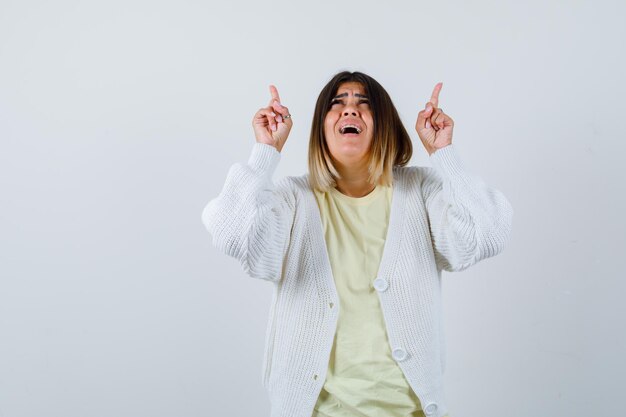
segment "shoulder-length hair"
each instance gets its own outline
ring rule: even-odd
[[[374,122],[373,137],[370,150],[370,158],[368,166],[368,181],[372,184],[391,185],[393,178],[393,166],[405,166],[412,157],[412,142],[388,93],[375,79],[361,72],[354,72],[344,71],[335,75],[321,91],[317,100],[314,112],[310,137],[308,161],[309,171],[309,182],[312,188],[322,191],[327,191],[337,186],[336,180],[341,177],[334,165],[326,140],[324,129],[324,120],[331,107],[331,102],[342,83],[355,82],[362,84],[369,99]]]

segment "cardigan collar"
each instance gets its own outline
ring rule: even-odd
[[[393,279],[395,265],[399,264],[398,263],[397,257],[400,252],[400,244],[402,240],[403,226],[405,214],[407,188],[406,183],[407,180],[402,167],[393,167],[393,186],[390,217],[383,252],[378,271],[378,277],[383,277],[388,281]],[[330,281],[329,284],[333,290],[335,298],[337,295],[322,224],[320,211],[312,189],[309,187],[309,174],[307,173],[304,177],[307,188],[306,196],[307,204],[312,213],[313,223],[313,231],[311,235],[313,247],[319,247],[323,248],[322,255],[323,267],[326,275]]]

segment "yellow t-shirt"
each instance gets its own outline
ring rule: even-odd
[[[314,409],[313,417],[379,417],[383,409],[385,417],[413,417],[424,416],[419,400],[409,385],[400,368],[392,357],[383,316],[377,293],[373,286],[378,270],[385,242],[391,207],[392,187],[379,185],[365,197],[356,198],[347,196],[335,189],[325,193],[314,191],[320,210],[325,238],[335,283],[339,296],[340,306],[337,329],[331,353],[326,380]]]

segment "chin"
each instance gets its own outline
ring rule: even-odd
[[[333,153],[333,158],[337,161],[343,165],[350,165],[354,163],[359,162],[368,157],[368,153],[361,150],[346,149],[342,151],[334,154]]]
[[[360,161],[367,157],[369,152],[369,146],[365,149],[363,141],[366,138],[355,138],[357,139],[340,137],[335,139],[331,142],[335,145],[331,148],[329,147],[330,152],[334,159],[344,165]]]

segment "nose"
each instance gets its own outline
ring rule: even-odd
[[[355,104],[351,101],[346,104],[346,105],[343,110],[343,116],[358,116],[359,114],[358,110]]]

